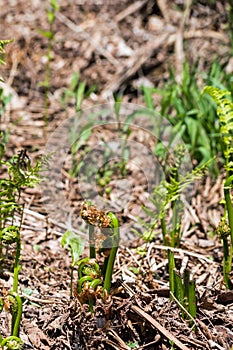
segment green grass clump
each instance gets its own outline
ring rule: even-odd
[[[199,85],[214,85],[220,88],[226,88],[232,91],[233,85],[233,80],[232,76],[227,74],[223,65],[214,60],[208,72],[199,73],[198,68],[198,62],[191,67],[187,61],[184,63],[181,82],[177,82],[175,71],[171,69],[169,71],[169,78],[164,83],[162,88],[153,88],[143,87],[144,98],[148,108],[156,108],[153,104],[153,94],[157,94],[161,95],[161,103],[158,112],[173,125],[173,130],[174,134],[179,134],[182,138],[192,158],[196,160],[197,164],[202,164],[216,156],[221,152],[220,144],[219,121],[217,117],[215,108],[213,102],[212,104],[206,95],[201,98]],[[161,128],[159,137],[162,139],[163,128]]]

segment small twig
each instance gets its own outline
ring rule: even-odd
[[[131,251],[127,246],[126,249],[129,254],[130,254],[133,260],[141,269],[141,272],[142,270],[145,274],[145,270],[144,270],[142,266],[141,268],[141,263],[137,261],[137,260]]]
[[[166,0],[157,0],[157,4],[161,13],[162,13],[162,15],[167,23],[168,23],[172,22],[170,21],[170,17],[168,9],[168,1]]]
[[[211,340],[208,341],[208,342],[211,348],[216,348],[220,350],[224,350],[226,348],[224,348],[215,342]]]
[[[133,13],[137,11],[142,7],[149,1],[147,0],[143,0],[145,1],[137,1],[132,4],[122,11],[115,16],[115,22],[119,22],[121,21],[128,16],[133,14]]]
[[[112,56],[110,52],[106,50],[101,46],[99,41],[95,42],[92,37],[92,35],[87,33],[88,32],[84,30],[86,29],[81,27],[77,25],[64,15],[63,14],[59,12],[57,15],[58,20],[64,24],[70,29],[74,32],[78,33],[80,37],[80,35],[87,41],[91,44],[92,48],[102,55],[112,64],[117,68],[119,67],[119,63],[117,59],[116,58]],[[93,26],[94,28],[94,23]]]
[[[112,78],[110,83],[106,84],[103,91],[101,95],[104,99],[108,97],[113,93],[124,83],[136,73],[154,54],[156,50],[160,49],[164,49],[176,42],[177,33],[173,33],[165,32],[160,35],[160,37],[154,35],[150,35],[150,40],[144,45],[134,52],[132,55],[121,68],[117,70],[115,74]],[[183,37],[186,41],[187,39],[208,38],[212,38],[216,40],[219,40],[227,44],[229,40],[227,40],[224,34],[217,32],[209,30],[208,31],[196,30],[197,31],[192,30],[183,33]]]
[[[119,347],[120,346],[116,344],[112,341],[108,339],[104,339],[105,343],[106,343],[112,346],[114,349],[119,350],[127,350],[130,348],[126,347],[128,348],[123,347],[125,348]]]
[[[29,300],[30,301],[40,304],[53,304],[54,302],[54,300],[42,299],[28,295],[24,293],[23,293],[20,295],[24,298]],[[58,302],[57,300],[56,302]]]
[[[154,245],[154,248],[157,249],[164,250],[168,250],[182,254],[184,254],[195,257],[201,260],[203,260],[208,263],[219,265],[217,262],[213,261],[210,259],[200,254],[191,252],[186,250],[184,250],[180,248],[175,248],[168,246],[166,246]]]
[[[159,323],[155,320],[147,313],[144,311],[139,307],[135,305],[133,305],[132,304],[131,309],[149,322],[161,333],[170,341],[170,340],[174,342],[174,344],[182,350],[189,350],[188,347],[187,347],[183,344],[169,331],[165,328]]]
[[[129,60],[127,60],[125,65],[120,68],[113,77],[110,83],[106,85],[102,93],[102,97],[105,98],[111,95],[115,91],[126,81],[136,73],[154,53],[157,50],[163,45],[165,45],[168,39],[169,35],[168,33],[163,34],[153,42],[149,42],[147,43],[139,49],[131,56]]]
[[[44,221],[47,219],[47,222],[52,224],[64,230],[67,230],[67,225],[58,222],[50,218],[48,218],[44,215],[37,213],[29,209],[25,208],[24,210],[24,214],[27,214],[32,216],[39,220]],[[83,237],[87,237],[85,236],[87,235],[79,230],[72,228],[72,231]],[[62,236],[63,234],[61,231],[60,235]]]
[[[138,350],[144,349],[154,344],[155,344],[160,340],[161,336],[159,334],[155,336],[155,340],[142,346],[135,348]]]
[[[108,331],[108,333],[112,333],[111,334],[115,339],[118,343],[118,347],[116,349],[128,350],[129,348],[125,343],[114,330],[110,328]]]

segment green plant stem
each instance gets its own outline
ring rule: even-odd
[[[17,293],[18,289],[18,277],[20,269],[20,260],[21,244],[20,237],[17,241],[16,250],[16,254],[14,268],[14,273],[13,288],[13,292]]]
[[[111,223],[113,227],[113,232],[112,245],[113,245],[111,249],[107,265],[106,272],[104,279],[104,289],[107,290],[108,294],[110,292],[114,263],[116,256],[118,248],[119,243],[120,233],[118,221],[116,217],[113,213],[110,213],[108,214],[111,219]]]
[[[227,288],[231,290],[232,288],[233,290],[233,284],[229,276],[232,268],[232,248],[231,244],[229,248],[229,246],[227,238],[223,238],[223,248],[224,252],[223,265],[223,274],[225,283]]]
[[[118,246],[116,247],[112,247],[108,261],[108,263],[105,276],[104,283],[104,289],[108,291],[106,292],[110,292],[112,277],[112,275],[114,264],[115,259],[118,248]]]
[[[233,286],[231,281],[229,277],[229,275],[231,271],[232,254],[232,250],[231,245],[229,250],[229,248],[227,236],[222,238],[223,244],[223,251],[224,255],[223,260],[223,273],[224,281],[228,289],[232,289]]]
[[[233,247],[233,204],[231,200],[230,187],[233,181],[233,175],[232,175],[226,179],[224,186],[224,195],[226,203],[226,207],[228,214],[228,218],[231,235],[231,244]]]
[[[228,177],[224,184],[224,195],[226,203],[226,208],[228,215],[228,220],[230,231],[230,240],[231,242],[229,247],[227,237],[223,237],[223,241],[224,259],[223,266],[224,280],[226,284],[228,289],[233,289],[233,284],[230,279],[229,276],[230,273],[232,268],[233,252],[233,204],[231,200],[230,187],[233,181],[233,175],[229,176],[231,177]]]
[[[169,277],[169,287],[171,292],[174,293],[175,291],[175,277],[174,279],[175,263],[174,252],[170,250],[168,250],[167,253],[168,257]]]
[[[102,275],[105,276],[106,274],[106,272],[108,264],[109,256],[107,257],[105,257],[104,262],[102,269]]]
[[[178,213],[177,206],[177,202],[176,200],[173,204],[172,209],[172,223],[171,240],[171,246],[174,247],[179,247],[179,243],[177,235],[176,236],[177,230],[177,223]]]
[[[196,316],[196,291],[195,293],[196,288],[196,284],[194,280],[190,280],[192,281],[189,281],[188,296],[188,308],[189,312],[194,319]]]
[[[182,278],[177,271],[174,271],[175,290],[174,294],[177,299],[184,308],[185,308],[184,297],[184,289],[183,285]],[[181,309],[182,314],[182,318],[184,318],[185,314],[183,309]]]
[[[164,246],[166,246],[170,245],[168,241],[167,243],[167,231],[166,224],[164,216],[163,216],[160,221],[161,221],[161,226],[163,238],[163,242]]]
[[[91,260],[93,257],[95,260],[96,256],[96,252],[94,244],[93,245],[94,239],[94,226],[90,225],[89,226],[89,252]]]
[[[195,293],[196,285],[194,280],[190,280],[190,271],[187,269],[185,269],[184,274],[184,278],[183,276],[184,282],[184,294],[186,298],[186,302],[187,302],[186,308],[189,312],[189,313],[194,319],[196,316],[196,295]],[[193,324],[192,320],[191,322],[191,326]]]

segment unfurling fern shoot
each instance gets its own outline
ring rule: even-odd
[[[217,106],[217,114],[219,118],[220,126],[220,132],[222,144],[223,154],[225,161],[226,178],[224,184],[224,192],[225,202],[224,215],[218,228],[218,232],[223,240],[224,257],[223,262],[223,266],[224,280],[228,289],[233,289],[233,283],[230,278],[230,273],[232,268],[233,248],[233,203],[231,193],[233,186],[233,104],[230,99],[225,96],[231,95],[230,91],[224,90],[210,86],[206,86],[201,93],[208,93],[213,99]],[[228,238],[228,237],[230,235],[230,244]]]

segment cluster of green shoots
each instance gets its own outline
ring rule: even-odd
[[[71,291],[79,299],[82,304],[88,303],[91,312],[93,313],[95,303],[98,298],[106,299],[110,292],[112,280],[113,269],[120,238],[119,226],[117,217],[112,212],[106,213],[105,211],[99,210],[88,202],[83,204],[81,211],[81,216],[88,225],[89,227],[89,256],[82,259],[80,257],[84,246],[80,237],[69,231],[66,231],[63,236],[61,242],[63,247],[67,247],[71,250],[72,258]],[[76,266],[78,270],[78,280],[77,285],[73,286],[73,271]],[[103,258],[102,265],[101,264],[101,257]]]
[[[146,211],[153,219],[142,236],[145,241],[149,241],[153,238],[156,228],[160,225],[163,237],[163,244],[168,247],[167,253],[168,261],[169,284],[171,299],[176,300],[181,308],[183,317],[187,317],[193,325],[196,314],[196,303],[195,280],[191,279],[190,270],[184,269],[182,277],[178,270],[174,255],[174,249],[180,246],[182,236],[181,227],[182,209],[181,194],[184,189],[195,180],[200,178],[205,174],[209,167],[212,160],[206,162],[192,171],[183,176],[180,170],[180,165],[184,156],[184,147],[181,146],[176,149],[174,155],[175,161],[173,165],[164,170],[167,178],[155,188],[152,201],[153,201],[158,210],[158,214],[145,208]],[[224,214],[217,230],[223,242],[223,274],[225,283],[228,289],[233,289],[233,284],[231,278],[233,250],[233,202],[231,193],[233,181],[233,103],[224,96],[231,94],[228,91],[208,86],[204,88],[202,93],[208,93],[213,99],[217,105],[217,113],[219,117],[220,125],[220,136],[222,143],[223,154],[225,161],[226,178],[224,184]],[[169,225],[167,221],[170,211],[172,214],[171,222]]]
[[[223,274],[225,283],[228,289],[233,289],[233,282],[230,276],[232,269],[233,247],[233,201],[232,197],[233,181],[233,102],[225,96],[232,94],[228,91],[219,89],[211,86],[206,86],[201,93],[208,93],[217,105],[217,112],[220,124],[220,131],[222,150],[223,156],[225,160],[225,180],[223,188],[224,188],[224,214],[217,230],[222,240],[224,253],[223,260]]]
[[[79,80],[79,74],[75,73],[72,80],[70,89],[65,89],[62,98],[62,105],[66,108],[69,101],[74,101],[75,110],[75,114],[69,136],[69,139],[71,147],[71,154],[72,164],[69,172],[72,177],[76,177],[84,164],[83,159],[88,153],[90,149],[88,142],[93,130],[98,124],[98,118],[94,113],[87,116],[84,125],[80,125],[80,120],[83,112],[81,106],[84,100],[88,98],[95,89],[95,86],[87,88],[86,83]],[[112,128],[114,128],[120,142],[120,160],[118,161],[111,162],[114,153],[109,142],[102,141],[105,147],[103,157],[102,166],[97,169],[92,167],[87,169],[87,176],[93,176],[93,172],[95,172],[97,183],[100,187],[104,188],[107,194],[111,190],[108,186],[113,175],[117,173],[122,177],[126,175],[126,166],[129,154],[128,147],[128,141],[131,131],[128,124],[137,116],[137,113],[132,113],[128,118],[128,123],[122,123],[120,119],[120,113],[122,98],[116,95],[115,97],[114,110],[115,123],[113,123]],[[100,125],[103,123],[100,119]]]
[[[94,119],[87,122],[84,126],[80,126],[79,121],[80,115],[82,112],[82,108],[81,108],[83,101],[89,97],[91,93],[95,91],[95,86],[87,87],[85,82],[80,80],[80,74],[76,72],[73,75],[70,86],[69,88],[63,90],[63,93],[61,99],[62,106],[67,113],[67,107],[70,103],[74,105],[74,110],[75,114],[72,127],[70,131],[69,138],[70,143],[71,147],[71,156],[72,162],[71,167],[69,171],[71,177],[75,178],[78,174],[79,170],[83,164],[80,155],[85,156],[88,151],[89,151],[89,147],[83,147],[83,150],[81,152],[81,147],[85,145],[86,142],[89,138],[91,136],[92,128],[95,124]]]

